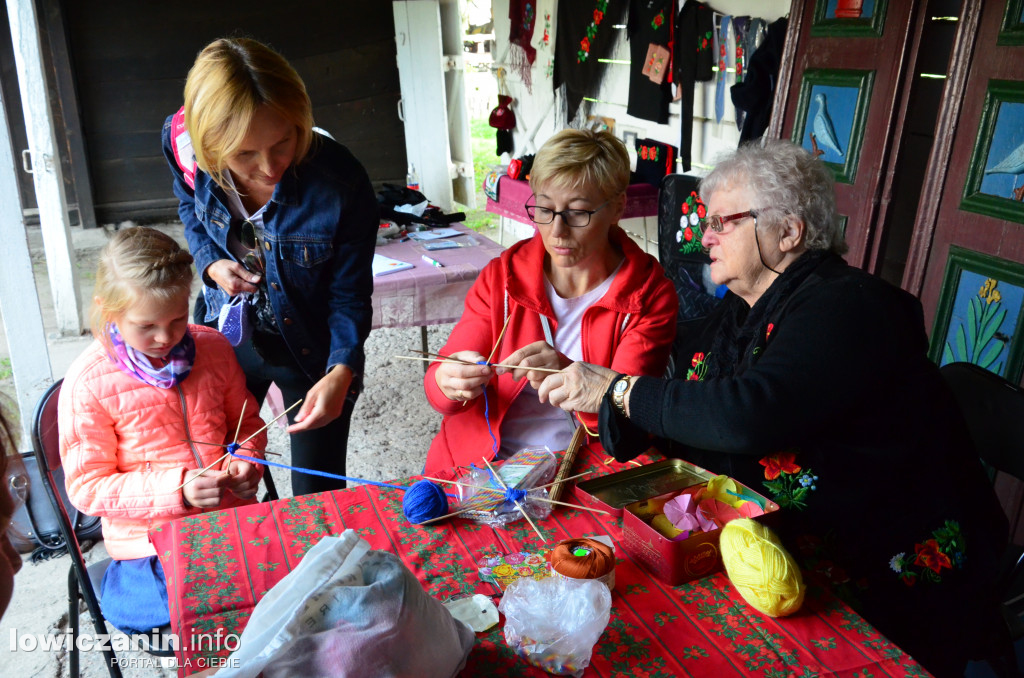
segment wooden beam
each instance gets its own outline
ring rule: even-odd
[[[23,216],[21,200],[6,109],[0,92],[0,240],[3,244],[3,263],[0,267],[0,312],[9,349],[21,426],[20,449],[26,451],[31,449],[30,425],[35,404],[52,381],[52,376],[38,297],[33,274]]]
[[[46,260],[58,329],[62,334],[81,335],[84,326],[64,188],[60,160],[56,150],[54,125],[45,78],[37,14],[32,0],[6,0],[16,67],[29,142],[29,158],[25,161],[32,173],[39,211]]]

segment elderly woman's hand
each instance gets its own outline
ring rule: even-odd
[[[538,389],[540,402],[548,402],[564,410],[591,413],[597,413],[603,396],[618,373],[608,368],[579,361],[573,363],[558,374],[549,374]]]
[[[448,399],[458,401],[466,401],[474,399],[481,395],[485,386],[494,374],[494,370],[486,365],[466,365],[455,362],[440,362],[435,375],[435,381],[442,392]],[[486,357],[474,351],[461,351],[450,354],[451,357],[475,363],[486,361]]]
[[[532,368],[543,368],[553,370],[558,370],[570,365],[572,361],[544,341],[537,341],[519,349],[505,358],[501,360],[502,364],[518,366],[513,370],[501,367],[495,368],[495,374],[502,374],[511,372],[513,379],[517,381],[526,377],[533,388],[538,389],[549,373],[528,369]]]

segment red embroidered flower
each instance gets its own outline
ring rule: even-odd
[[[590,47],[590,43],[589,38],[585,37],[581,40],[581,47],[582,47],[584,51],[589,52]]]
[[[766,339],[769,338],[774,328],[774,324],[773,323],[769,323],[767,327],[766,335]]]
[[[698,204],[697,209],[697,216],[701,219],[705,218],[706,214],[706,210],[704,204]]]
[[[663,24],[664,18],[662,14],[660,14],[655,17],[653,21],[656,26],[657,27],[659,27]]]
[[[794,474],[801,472],[801,467],[794,463],[795,457],[795,453],[791,452],[780,452],[761,459],[759,463],[765,467],[765,478],[768,480],[774,480],[778,478],[781,473]]]
[[[684,229],[683,236],[685,241],[690,242],[693,237],[693,233],[691,227],[687,227]]]
[[[696,367],[705,360],[705,355],[702,351],[697,353],[695,353],[692,359],[692,367]]]
[[[708,45],[708,41],[705,37],[705,39],[703,39],[700,48],[702,49],[706,49]]]
[[[952,569],[952,563],[949,557],[939,549],[938,542],[934,539],[930,539],[921,544],[915,544],[915,549],[916,557],[914,561],[914,565],[921,565],[932,569],[936,574],[940,573],[943,567]]]
[[[700,381],[700,375],[695,372],[693,373],[692,373],[688,376],[688,380],[699,381]]]
[[[603,12],[595,8],[593,15],[595,24],[600,24],[603,19]]]
[[[726,55],[726,49],[724,45],[720,45],[720,55],[724,61]]]
[[[683,214],[685,215],[689,213],[690,207],[688,202],[684,202],[681,207],[682,213]]]
[[[648,159],[649,152],[648,147],[642,145],[641,150],[641,157],[644,161]]]

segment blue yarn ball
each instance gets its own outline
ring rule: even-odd
[[[403,513],[409,522],[417,524],[446,515],[449,507],[446,494],[442,488],[428,480],[419,480],[406,490],[403,500]]]

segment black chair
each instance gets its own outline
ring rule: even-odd
[[[57,406],[62,380],[57,380],[41,397],[32,419],[32,438],[34,450],[44,487],[56,515],[72,561],[68,576],[69,606],[69,625],[72,634],[69,667],[69,675],[74,678],[80,675],[79,656],[76,642],[80,628],[79,601],[84,600],[93,620],[96,634],[107,634],[106,622],[101,610],[99,595],[104,574],[112,559],[108,558],[90,565],[86,565],[83,553],[65,506],[60,497],[64,487],[64,473],[59,451],[58,416]],[[103,649],[103,655],[111,678],[120,678],[122,674],[115,654],[112,649]],[[278,498],[269,467],[265,466],[263,478],[267,489],[264,500]],[[175,656],[173,650],[147,649],[151,655],[163,657]],[[170,626],[160,629],[162,637],[170,633]],[[159,647],[171,647],[162,638]]]
[[[679,302],[676,339],[666,377],[673,378],[677,365],[689,366],[691,356],[677,356],[677,348],[686,341],[693,328],[698,327],[720,302],[709,289],[706,272],[710,263],[710,257],[703,251],[681,252],[683,243],[676,239],[680,229],[680,220],[684,217],[682,206],[699,184],[699,177],[682,174],[670,174],[663,178],[659,187],[658,242],[658,257],[667,278],[673,283]]]
[[[1005,473],[1024,484],[1024,389],[986,369],[972,363],[956,362],[941,366],[940,372],[951,389],[965,419],[969,432],[978,454],[986,465],[993,480],[997,471]],[[1004,556],[1000,575],[995,584],[1002,604],[1001,609],[1008,633],[1002,643],[994,643],[993,651],[985,658],[999,676],[1020,676],[1012,643],[1024,636],[1024,624],[1020,616],[1024,609],[1024,587],[1021,580],[1024,573],[1024,551],[1012,543]]]

